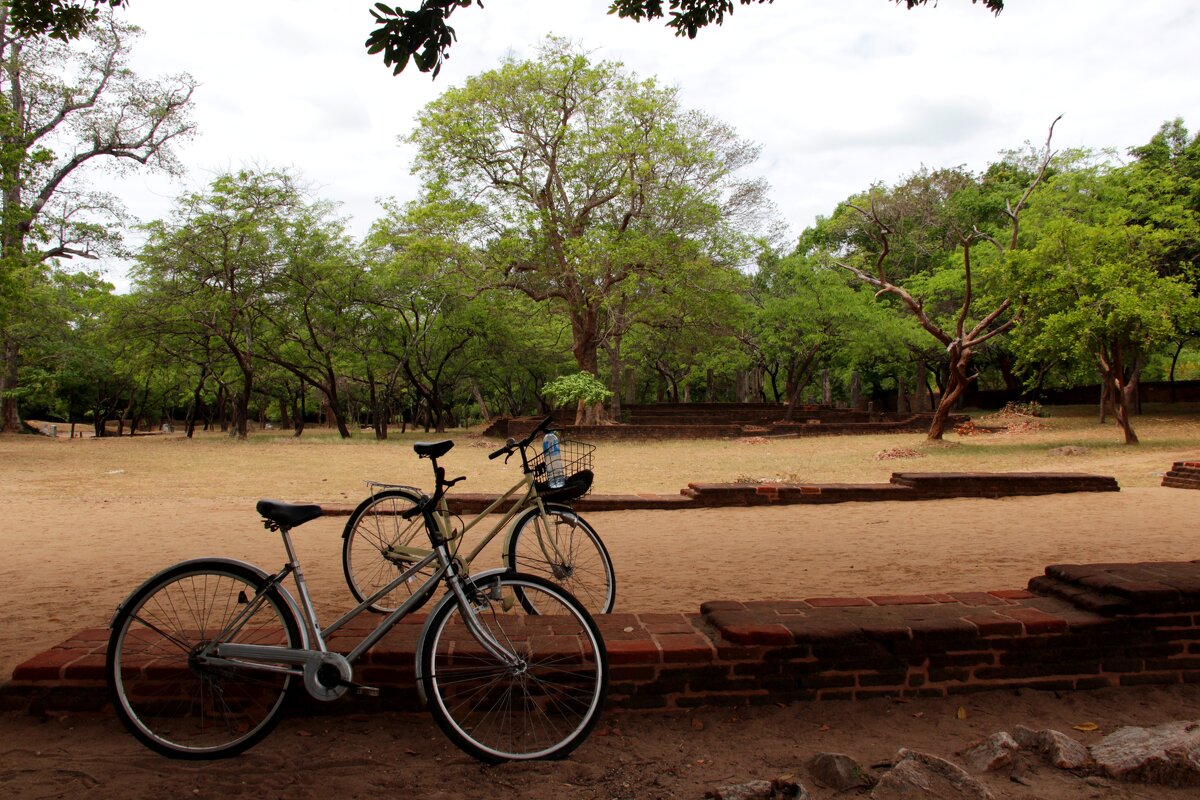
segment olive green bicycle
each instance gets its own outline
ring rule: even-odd
[[[475,517],[465,523],[450,513],[444,496],[440,499],[437,511],[445,520],[451,552],[465,571],[495,537],[508,528],[502,547],[504,566],[510,569],[542,577],[568,589],[592,615],[612,612],[616,597],[615,573],[608,551],[594,528],[568,504],[591,490],[593,446],[566,438],[543,439],[543,448],[535,448],[532,442],[542,434],[551,435],[552,417],[546,417],[522,440],[509,439],[488,458],[521,456],[522,478]],[[342,558],[346,582],[357,601],[365,601],[430,553],[420,518],[411,516],[424,494],[414,487],[370,482],[371,494],[354,510],[344,528]],[[385,614],[404,604],[429,576],[428,567],[371,602],[370,609]],[[463,549],[464,535],[512,499],[513,503],[469,552]]]

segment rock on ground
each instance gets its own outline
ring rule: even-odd
[[[714,800],[809,800],[810,796],[803,785],[781,778],[770,781],[758,780],[719,787],[706,793],[705,797]]]
[[[961,754],[970,768],[978,772],[986,772],[993,771],[1012,764],[1015,755],[1019,749],[1019,744],[1009,733],[1001,731],[992,735],[982,742],[968,749]]]
[[[1173,786],[1200,786],[1200,722],[1183,721],[1163,724],[1152,728],[1123,727],[1091,747],[1091,754],[1099,768],[1110,777],[1125,781],[1135,781]]]
[[[1069,736],[1057,731],[1049,729],[1035,731],[1024,726],[1015,726],[1012,736],[1022,749],[1039,753],[1055,766],[1067,770],[1080,770],[1089,768],[1093,762],[1086,746]]]
[[[849,756],[838,753],[819,753],[811,758],[806,765],[814,781],[820,786],[839,792],[858,787],[870,788],[874,783],[874,779],[860,763]]]
[[[869,796],[874,800],[976,800],[993,800],[992,794],[981,784],[960,767],[946,760],[924,753],[902,749],[898,752],[893,768],[884,775]]]

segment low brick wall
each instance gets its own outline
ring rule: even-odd
[[[690,484],[677,495],[646,494],[626,495],[588,495],[570,504],[581,511],[640,510],[673,510],[695,508],[881,501],[942,499],[952,497],[986,497],[1023,496],[1085,491],[1120,491],[1115,478],[1081,473],[893,473],[888,484]],[[494,494],[456,492],[446,495],[452,513],[480,513],[498,497]],[[355,507],[343,504],[321,504],[326,516],[349,516]]]
[[[1056,565],[1031,582],[1028,590],[855,597],[813,597],[802,600],[748,602],[716,601],[705,603],[698,613],[622,613],[598,618],[611,658],[610,706],[626,708],[679,708],[881,697],[949,696],[1003,688],[1062,690],[1200,682],[1200,561],[1133,564]],[[92,628],[21,664],[0,691],[0,707],[40,710],[100,709],[107,703],[102,678],[107,631]],[[417,709],[413,662],[422,616],[417,614],[392,630],[358,666],[357,679],[382,689],[378,699],[347,698],[333,704],[309,703],[311,709],[327,712],[376,708]],[[345,650],[365,632],[363,619],[331,638],[331,647]]]

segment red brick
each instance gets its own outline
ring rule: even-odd
[[[784,645],[793,643],[794,639],[788,628],[780,624],[734,624],[720,627],[721,635],[730,642],[741,645]]]
[[[1030,599],[1036,596],[1025,590],[994,590],[988,593],[1000,599],[1017,600]]]
[[[965,605],[974,606],[990,606],[1009,605],[1008,601],[987,592],[954,592],[950,595]]]
[[[1020,623],[1011,618],[1003,617],[997,614],[974,614],[963,616],[964,620],[974,625],[979,629],[980,635],[985,637],[994,636],[1007,636],[1020,635],[1023,629]]]
[[[932,604],[938,602],[927,595],[887,595],[883,596],[868,596],[867,599],[877,605],[883,606],[894,605],[915,605]]]
[[[1052,633],[1065,631],[1069,625],[1066,620],[1036,609],[1026,608],[1010,608],[997,612],[1002,615],[1013,618],[1023,624],[1027,633],[1032,634]]]
[[[92,653],[75,659],[64,667],[61,673],[64,679],[73,680],[94,680],[101,681],[106,679],[105,671],[106,655]]]
[[[707,601],[701,604],[701,614],[708,614],[716,611],[745,610],[745,605],[741,602],[725,600],[718,600],[714,601]]]
[[[958,602],[956,598],[950,594],[940,593],[933,593],[928,595],[929,598],[934,601],[940,603],[953,603]]]
[[[715,655],[715,650],[711,642],[704,637],[696,633],[682,635],[672,634],[655,636],[655,639],[662,653],[662,661],[676,663],[680,662],[689,663],[709,662],[713,660]]]
[[[642,629],[651,634],[692,633],[697,629],[692,617],[682,614],[643,614],[638,616]]]
[[[869,606],[873,604],[864,597],[845,597],[841,598],[831,597],[817,597],[815,598],[806,598],[805,602],[814,608],[841,607]]]
[[[610,661],[613,665],[632,664],[661,663],[661,655],[658,647],[653,641],[645,639],[629,640],[606,641],[606,646]]]
[[[60,678],[63,667],[71,660],[79,656],[78,654],[61,648],[55,648],[43,652],[20,664],[14,670],[11,678],[15,681],[37,681],[56,680]]]

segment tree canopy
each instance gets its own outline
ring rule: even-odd
[[[64,41],[78,38],[90,24],[98,19],[100,6],[107,5],[115,8],[126,4],[127,0],[8,0],[6,4],[8,11],[8,24],[18,36],[46,36]]]

